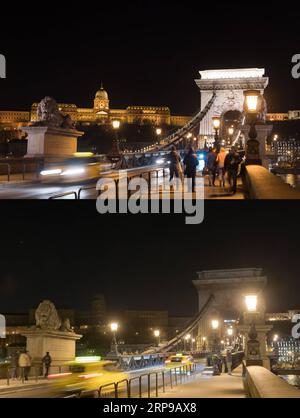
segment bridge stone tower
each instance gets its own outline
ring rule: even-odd
[[[214,130],[212,124],[212,117],[217,116],[222,117],[228,110],[243,112],[244,96],[243,94],[245,90],[252,89],[260,90],[262,95],[265,89],[268,85],[269,79],[264,77],[265,69],[251,68],[249,69],[232,69],[210,70],[200,71],[200,79],[195,80],[200,90],[201,98],[201,111],[206,106],[212,95],[213,90],[216,92],[216,98],[209,112],[201,122],[200,127],[200,134],[201,138],[205,137],[210,138],[214,138]]]
[[[211,306],[207,310],[199,324],[198,331],[198,342],[199,346],[203,337],[209,338],[212,332],[211,321],[218,318],[220,322],[220,328],[219,330],[220,338],[223,331],[222,326],[224,320],[237,320],[245,310],[245,306],[244,297],[248,294],[254,293],[258,295],[258,302],[260,310],[264,316],[265,310],[265,306],[263,296],[263,290],[267,283],[267,277],[263,275],[262,269],[258,268],[251,268],[247,269],[236,269],[220,270],[202,271],[197,273],[198,277],[193,283],[198,293],[199,307],[199,311],[203,308],[211,295],[215,296]]]

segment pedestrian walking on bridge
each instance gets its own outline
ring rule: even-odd
[[[188,187],[189,193],[191,190],[194,194],[195,190],[195,185],[196,171],[197,167],[199,164],[199,162],[193,148],[191,147],[190,147],[188,152],[185,157],[183,162],[185,166],[185,174],[188,180]]]

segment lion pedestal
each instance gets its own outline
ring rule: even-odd
[[[23,332],[23,335],[27,337],[26,349],[28,350],[34,364],[41,364],[43,358],[48,351],[52,359],[51,367],[60,366],[64,365],[67,361],[71,361],[75,359],[75,353],[76,341],[80,339],[82,336],[71,332],[65,332],[58,330],[51,330],[34,329]]]
[[[22,128],[23,131],[27,133],[28,137],[27,153],[26,157],[40,157],[42,156],[51,157],[72,156],[77,150],[77,139],[84,134],[76,130],[73,122],[70,116],[61,113],[57,104],[53,98],[46,96],[39,104],[37,109],[36,120],[31,126]]]
[[[31,126],[22,128],[23,131],[27,133],[28,137],[27,153],[26,157],[42,157],[40,156],[51,157],[72,156],[77,150],[77,139],[84,134],[74,129],[69,129],[44,126]]]
[[[54,305],[51,301],[46,300],[40,303],[35,313],[36,326],[30,328],[23,333],[27,340],[26,344],[26,348],[31,356],[33,365],[41,365],[43,356],[44,357],[48,351],[52,359],[51,367],[55,370],[55,366],[62,366],[68,361],[75,360],[76,343],[82,336],[74,333],[74,332],[70,325],[70,321],[66,318],[63,320],[60,318]]]

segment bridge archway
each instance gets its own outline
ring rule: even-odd
[[[223,113],[221,117],[220,136],[224,141],[223,145],[230,146],[233,140],[233,134],[235,132],[237,131],[242,121],[242,113],[238,110],[228,110]],[[229,129],[233,130],[231,134]]]
[[[203,271],[197,273],[198,277],[193,283],[198,293],[199,311],[201,311],[209,298],[213,295],[213,301],[202,316],[198,323],[197,339],[200,343],[205,336],[209,341],[209,337],[212,333],[211,322],[214,318],[220,320],[220,326],[218,330],[218,336],[224,335],[225,320],[237,320],[244,310],[244,296],[248,294],[256,294],[259,298],[259,308],[261,313],[265,313],[265,306],[263,292],[267,282],[267,278],[263,273],[262,269],[258,268],[252,268],[248,269],[231,269]]]
[[[200,90],[201,100],[201,110],[206,106],[211,97],[212,92],[216,91],[216,96],[212,105],[206,115],[201,121],[200,126],[200,139],[204,139],[208,141],[213,140],[215,134],[212,124],[212,117],[215,116],[223,117],[228,111],[237,111],[243,114],[244,95],[244,91],[250,89],[260,90],[262,95],[265,89],[268,85],[269,80],[268,77],[264,77],[265,69],[253,68],[248,69],[210,70],[200,71],[200,79],[195,80]]]

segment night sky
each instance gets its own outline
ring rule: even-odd
[[[52,3],[42,8],[27,2],[25,6],[18,5],[13,12],[1,10],[0,40],[0,52],[7,57],[7,80],[0,80],[0,109],[28,109],[32,102],[39,100],[46,95],[51,95],[60,102],[75,103],[79,106],[91,106],[94,95],[102,80],[110,96],[112,108],[124,108],[129,105],[167,105],[176,114],[192,114],[199,108],[199,92],[194,82],[200,69],[251,67],[265,67],[270,80],[266,95],[269,111],[285,111],[299,108],[300,81],[291,78],[291,57],[299,52],[299,27],[300,13],[289,4],[281,7],[271,6],[267,3],[241,2],[220,5],[213,2],[211,8],[207,8],[207,2],[195,1],[178,2],[165,0],[161,1],[144,1],[102,2],[98,9],[90,4],[82,5],[73,4],[64,9],[62,3],[58,7]]]
[[[200,10],[201,2],[142,1],[101,3],[101,9],[92,8],[92,3],[79,6],[76,2],[66,10],[52,3],[33,10],[28,3],[24,12],[16,5],[14,13],[1,9],[0,52],[7,58],[7,79],[0,79],[0,109],[28,109],[32,102],[50,94],[60,102],[75,103],[79,106],[92,106],[92,99],[102,80],[110,96],[112,108],[123,108],[129,105],[167,105],[176,114],[191,114],[199,108],[199,92],[194,82],[200,69],[252,67],[265,67],[271,83],[265,94],[270,112],[300,108],[300,79],[294,81],[291,76],[291,57],[300,52],[299,13],[289,5],[272,5],[273,15],[267,6],[239,2]],[[90,298],[96,293],[105,293],[109,309],[138,308],[167,309],[174,314],[193,314],[197,308],[197,299],[191,281],[201,269],[263,267],[269,278],[268,310],[278,310],[300,307],[299,252],[299,204],[294,202],[214,202],[206,204],[205,224],[187,227],[180,215],[134,216],[98,216],[94,203],[32,202],[1,202],[0,279],[0,311],[18,312],[36,306],[43,298],[51,298],[59,307],[88,307]]]
[[[96,211],[94,202],[49,202],[33,201],[1,202],[1,216],[2,222],[0,248],[0,305],[2,311],[21,311],[36,306],[43,298],[50,298],[60,307],[88,308],[91,297],[97,293],[104,293],[109,309],[167,309],[174,314],[194,314],[197,308],[196,292],[191,282],[196,276],[196,272],[206,269],[262,267],[269,278],[269,286],[267,290],[267,305],[269,311],[300,307],[300,294],[299,241],[300,231],[298,202],[265,202],[261,201],[229,202],[206,202],[206,211],[204,224],[196,226],[186,226],[182,215],[99,215]]]

